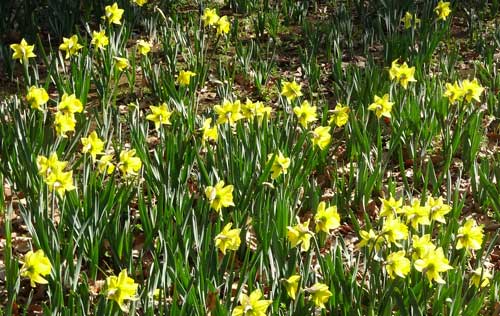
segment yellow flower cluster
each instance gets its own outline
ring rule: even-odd
[[[425,203],[417,199],[413,200],[411,204],[405,206],[402,199],[397,200],[391,197],[387,199],[381,199],[382,204],[380,214],[382,221],[382,227],[378,232],[373,229],[360,231],[360,241],[357,247],[368,247],[370,252],[375,251],[376,257],[384,245],[389,253],[384,261],[385,268],[389,277],[393,279],[397,277],[403,278],[411,271],[412,261],[416,270],[422,272],[430,282],[446,283],[440,274],[454,268],[449,265],[449,261],[444,254],[444,249],[435,245],[430,234],[419,235],[420,228],[433,224],[446,224],[445,216],[451,212],[451,206],[444,203],[442,197],[437,198],[429,197]],[[474,220],[469,219],[460,227],[456,236],[456,249],[477,250],[481,248],[483,237],[482,226],[478,226]],[[391,245],[401,248],[407,248],[393,252]],[[410,226],[412,229],[410,234]]]
[[[42,155],[38,156],[36,161],[37,163],[38,172],[48,186],[50,191],[55,190],[60,196],[64,196],[66,191],[70,191],[75,189],[75,186],[73,184],[73,171],[64,172],[64,170],[69,162],[63,161],[59,161],[57,154],[54,152],[48,157]]]
[[[403,22],[405,30],[406,29],[408,29],[421,23],[421,21],[418,17],[417,19],[417,15],[407,11],[404,16],[405,17],[401,18],[401,22]]]
[[[215,9],[206,8],[201,18],[203,22],[205,27],[210,26],[215,27],[216,29],[217,35],[223,35],[229,33],[230,29],[230,23],[227,16],[223,16],[221,17],[217,14]]]
[[[336,206],[326,207],[326,202],[320,202],[317,208],[314,218],[316,232],[324,231],[328,235],[332,229],[340,227],[340,218]],[[292,247],[300,246],[302,252],[308,251],[310,247],[310,240],[314,237],[314,233],[309,230],[310,219],[302,223],[298,217],[297,219],[298,224],[294,226],[288,226],[287,229],[288,230],[287,235],[289,241]]]
[[[445,83],[445,91],[444,96],[448,98],[449,102],[452,103],[460,102],[464,100],[470,102],[473,100],[480,102],[480,97],[484,89],[478,82],[476,78],[471,81],[466,79],[458,83],[456,80],[453,84],[449,83]]]
[[[247,99],[245,104],[243,104],[238,100],[232,102],[228,100],[224,100],[221,105],[215,105],[214,108],[215,113],[218,115],[217,124],[224,124],[228,123],[233,127],[236,123],[236,122],[244,118],[252,122],[255,118],[261,123],[264,117],[270,117],[272,111],[271,107],[264,106],[263,102],[254,102],[248,99]]]
[[[309,294],[309,300],[313,302],[316,307],[324,309],[325,308],[325,304],[332,295],[332,293],[329,288],[326,284],[317,282],[310,287],[304,289],[304,293],[305,292]],[[295,300],[299,287],[299,283],[301,278],[300,275],[295,274],[286,279],[282,280],[285,286],[288,295],[291,299]]]
[[[75,94],[68,95],[67,93],[64,93],[57,107],[57,111],[55,114],[54,125],[57,135],[64,138],[68,137],[66,134],[69,132],[74,132],[76,124],[75,113],[81,113],[83,110],[83,106],[80,100],[76,96]]]

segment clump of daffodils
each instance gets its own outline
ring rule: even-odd
[[[73,171],[64,171],[68,163],[68,162],[59,160],[57,154],[54,152],[47,157],[42,155],[38,156],[36,161],[37,163],[38,173],[42,178],[47,185],[50,191],[55,190],[60,196],[64,196],[66,191],[70,191],[75,189],[73,182]]]
[[[380,230],[374,229],[360,231],[360,240],[358,244],[359,248],[368,247],[369,254],[373,253],[375,258],[382,262],[388,277],[392,279],[403,278],[410,272],[412,267],[423,274],[431,286],[433,282],[440,284],[446,283],[445,279],[443,274],[452,269],[445,250],[436,244],[430,233],[424,234],[428,227],[446,224],[446,215],[451,212],[452,207],[444,202],[442,197],[437,198],[429,197],[425,202],[415,198],[408,204],[404,204],[403,199],[396,199],[392,196],[387,199],[381,199],[381,210],[379,214],[381,226]],[[484,236],[482,226],[477,224],[473,219],[467,219],[458,230],[455,238],[456,242],[455,246],[457,250],[465,248],[468,252],[481,249]],[[479,286],[482,281],[474,274],[471,282]]]
[[[479,83],[476,78],[471,81],[466,79],[459,82],[455,81],[454,83],[445,83],[445,89],[444,96],[447,97],[450,103],[454,103],[461,102],[465,101],[470,103],[474,100],[480,103],[480,99],[482,92],[483,94],[484,89]]]
[[[340,226],[340,218],[336,206],[327,206],[325,202],[320,202],[317,208],[314,218],[315,229],[316,233],[323,232],[327,234],[330,234],[332,230]],[[294,226],[287,226],[287,237],[292,247],[300,246],[301,253],[302,252],[308,251],[311,243],[311,239],[315,237],[315,233],[309,229],[310,224],[310,220],[301,223],[299,218],[297,217],[298,224]]]
[[[229,33],[230,29],[230,23],[227,16],[224,16],[220,17],[217,13],[215,9],[206,8],[201,18],[203,22],[205,27],[206,27],[210,26],[215,28],[218,36],[223,35]]]
[[[64,138],[68,137],[67,133],[75,131],[76,122],[75,115],[77,113],[83,113],[83,105],[79,99],[77,98],[75,94],[68,95],[67,93],[64,93],[57,107],[57,111],[54,118],[54,125],[57,135]]]

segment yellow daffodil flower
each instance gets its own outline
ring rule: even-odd
[[[434,7],[434,12],[435,12],[438,18],[438,20],[440,19],[444,21],[445,20],[446,20],[448,16],[451,12],[450,6],[450,2],[446,2],[440,1],[439,2],[435,8]]]
[[[224,124],[229,122],[231,126],[235,125],[237,121],[243,118],[241,111],[241,103],[239,100],[232,102],[228,100],[224,100],[222,105],[214,105],[214,111],[218,114],[217,124]]]
[[[128,312],[128,308],[126,304],[125,305],[125,300],[129,300],[133,301],[138,299],[137,295],[138,285],[133,279],[128,276],[127,271],[125,269],[120,272],[118,276],[111,276],[107,277],[106,282],[106,295],[107,299],[115,301],[123,312]]]
[[[76,188],[73,183],[73,172],[71,171],[65,172],[60,169],[54,169],[48,176],[46,180],[46,184],[48,185],[50,191],[55,190],[60,196],[64,196],[65,192],[74,190]]]
[[[479,102],[481,101],[480,97],[482,93],[484,90],[484,88],[480,86],[476,78],[471,81],[464,79],[461,84],[462,90],[464,97],[467,102],[471,102],[473,99]]]
[[[340,217],[337,210],[337,207],[335,206],[326,207],[326,203],[323,201],[318,204],[318,205],[315,217],[314,216],[315,224],[315,228],[316,232],[322,231],[328,234],[330,233],[330,230],[334,229],[340,226]]]
[[[294,100],[294,99],[303,95],[301,91],[301,86],[293,80],[292,82],[284,82],[282,87],[281,94],[287,98],[288,102],[290,102]]]
[[[49,282],[42,276],[48,276],[51,272],[52,266],[50,261],[41,248],[35,252],[29,251],[25,254],[24,259],[23,265],[20,271],[21,276],[29,278],[31,287],[36,287],[36,283],[42,284],[46,284]]]
[[[272,302],[272,300],[263,300],[261,299],[263,295],[260,289],[256,289],[248,296],[242,293],[239,299],[240,305],[236,307],[233,311],[231,315],[234,316],[266,316],[266,312],[269,306]]]
[[[32,109],[35,109],[40,111],[44,111],[44,107],[43,106],[48,102],[49,98],[49,97],[46,90],[42,87],[39,88],[35,86],[31,86],[28,91],[28,93],[26,97],[27,102],[29,103]]]
[[[173,112],[169,111],[166,103],[162,103],[161,105],[157,106],[150,106],[151,114],[146,115],[146,119],[151,121],[155,123],[155,127],[158,131],[161,125],[171,125],[170,118],[172,116]]]
[[[380,200],[382,203],[382,209],[380,213],[380,217],[385,217],[394,216],[399,213],[401,212],[403,204],[403,199],[396,200],[391,196],[388,200],[380,198]]]
[[[470,218],[463,225],[463,226],[458,229],[457,238],[457,242],[456,249],[460,249],[464,248],[468,250],[476,250],[481,249],[482,244],[484,235],[483,232],[483,225],[478,225],[474,219]]]
[[[392,216],[388,216],[384,222],[381,232],[382,236],[384,237],[387,242],[394,244],[399,247],[401,247],[398,241],[408,238],[408,228],[398,217]]]
[[[225,256],[227,249],[232,250],[238,250],[241,242],[240,235],[241,229],[231,229],[233,223],[229,223],[224,226],[222,231],[216,236],[214,240],[215,242],[215,246],[220,249]]]
[[[60,113],[71,115],[75,113],[81,113],[83,110],[83,106],[81,102],[76,96],[75,94],[68,95],[67,93],[64,93],[57,107],[58,111],[62,112]]]
[[[135,156],[136,152],[135,148],[130,150],[124,150],[120,152],[120,161],[118,165],[119,169],[122,173],[125,176],[129,175],[132,176],[136,176],[142,165],[142,162],[140,158]]]
[[[295,300],[296,298],[296,294],[297,292],[300,279],[301,278],[300,275],[292,275],[287,279],[283,279],[284,284],[288,295],[291,299]]]
[[[233,192],[234,188],[233,185],[227,185],[226,187],[224,181],[220,180],[215,186],[208,186],[205,190],[205,194],[210,203],[211,208],[218,212],[224,207],[235,206],[233,199]]]
[[[102,17],[106,19],[107,19],[109,24],[113,23],[114,24],[120,25],[121,23],[121,19],[124,12],[124,10],[119,8],[117,3],[116,2],[111,5],[107,5],[105,8],[105,16]]]
[[[217,14],[215,9],[212,9],[206,8],[201,18],[204,23],[204,26],[212,26],[216,24],[219,19],[219,17]]]
[[[57,153],[54,152],[50,154],[48,158],[42,155],[38,156],[36,161],[38,170],[38,174],[42,176],[45,180],[47,178],[49,174],[53,172],[53,170],[62,170],[66,167],[68,163],[64,161],[59,161],[58,158]]]
[[[417,199],[414,199],[411,205],[404,205],[401,212],[406,216],[407,223],[411,223],[412,227],[416,230],[418,225],[430,225],[430,206],[421,206],[421,202]]]
[[[390,79],[394,81],[394,79],[402,85],[404,89],[407,89],[408,83],[410,82],[414,82],[418,81],[414,78],[415,68],[416,67],[408,67],[407,63],[405,62],[401,65],[398,64],[396,59],[394,62],[393,60],[391,67],[389,71]]]
[[[429,281],[430,282],[435,281],[440,284],[446,283],[442,277],[441,277],[440,273],[445,272],[453,268],[447,263],[449,263],[448,259],[444,257],[443,249],[440,247],[436,249],[427,252],[425,256],[421,259],[416,260],[414,264],[416,270],[425,274]]]
[[[453,84],[449,83],[444,84],[446,89],[443,96],[448,97],[450,103],[454,103],[462,100],[464,96],[464,92],[463,90],[456,81]]]
[[[177,78],[177,83],[182,86],[188,86],[190,83],[191,77],[195,76],[197,74],[191,71],[187,71],[181,70]]]
[[[59,45],[59,50],[64,51],[66,52],[65,59],[69,59],[72,56],[77,54],[79,50],[83,48],[83,46],[82,45],[78,43],[78,39],[77,35],[74,35],[69,38],[63,37],[63,43]]]
[[[150,42],[140,39],[141,40],[137,40],[136,45],[137,45],[137,49],[141,55],[145,56],[151,51],[152,45]]]
[[[490,284],[490,280],[494,277],[493,276],[490,271],[481,267],[479,267],[473,271],[471,277],[470,282],[476,286],[474,287],[480,288],[488,286]]]
[[[83,137],[81,138],[81,142],[83,146],[82,149],[82,153],[87,153],[89,152],[92,157],[93,161],[95,161],[97,156],[103,154],[104,145],[104,141],[101,140],[98,136],[95,130],[87,137]]]
[[[219,18],[216,23],[215,26],[217,31],[217,35],[223,35],[229,33],[230,29],[230,23],[228,20],[227,16],[222,16],[224,17]]]
[[[254,118],[258,118],[257,119],[260,124],[266,115],[269,119],[273,108],[264,106],[264,103],[259,101],[255,102],[254,102],[249,99],[247,99],[245,104],[242,107],[242,115],[251,122]]]
[[[105,35],[105,31],[104,30],[98,31],[100,32],[93,31],[92,36],[91,45],[95,45],[93,46],[97,49],[99,48],[103,49],[107,46],[109,45],[109,38]]]
[[[324,309],[325,308],[326,308],[324,304],[325,304],[332,295],[327,285],[322,283],[316,283],[312,286],[304,290],[310,294],[309,299],[314,303],[316,307]]]
[[[71,132],[75,131],[76,121],[74,114],[70,113],[65,113],[58,111],[55,115],[54,121],[54,125],[57,135],[61,137],[66,138],[69,136],[65,135],[69,132]]]
[[[446,222],[445,215],[447,215],[451,210],[451,206],[444,204],[442,196],[436,199],[432,198],[434,197],[429,197],[426,204],[430,209],[430,216],[431,220],[439,222],[445,224]]]
[[[98,173],[105,173],[110,174],[114,172],[115,168],[115,167],[112,162],[113,156],[114,155],[108,155],[108,154],[101,156],[101,157],[97,162]]]
[[[287,233],[288,240],[290,241],[292,247],[301,246],[301,251],[304,252],[309,250],[310,246],[310,240],[314,234],[309,230],[309,220],[301,224],[299,218],[297,218],[298,224],[292,227],[291,225],[287,227],[288,232]]]
[[[315,129],[312,133],[312,142],[314,147],[317,146],[320,150],[324,150],[330,143],[331,140],[331,136],[329,132],[331,128],[330,126],[320,126]]]
[[[19,59],[20,63],[22,64],[30,58],[36,57],[37,56],[33,53],[34,49],[34,45],[29,45],[24,38],[23,38],[19,44],[12,44],[11,43],[10,48],[14,51],[12,57],[14,59]]]
[[[421,21],[419,18],[417,18],[416,14],[412,14],[412,13],[407,11],[404,16],[401,20],[404,24],[404,28],[407,29],[411,28],[413,24],[415,27],[418,23],[419,25]]]
[[[133,4],[134,3],[141,7],[145,4],[148,3],[148,0],[133,0]]]
[[[366,246],[370,247],[369,248],[370,253],[374,247],[376,251],[379,251],[382,243],[383,243],[384,239],[381,235],[376,233],[372,228],[368,231],[362,230],[359,232],[361,241],[357,244],[358,249]]]
[[[411,263],[409,259],[405,256],[406,254],[404,250],[403,250],[389,254],[386,260],[385,267],[390,278],[394,279],[398,276],[404,278],[409,272],[411,268]]]
[[[290,165],[290,158],[285,157],[281,152],[280,150],[275,157],[275,158],[271,167],[271,171],[272,171],[271,177],[273,180],[277,178],[282,174],[287,174],[287,170]],[[269,162],[272,158],[273,154],[269,154],[268,156],[268,160]]]
[[[436,246],[432,243],[430,234],[426,234],[420,237],[416,235],[412,235],[412,243],[413,253],[412,258],[415,260],[422,259],[427,256],[427,252],[436,250]]]
[[[304,100],[300,106],[296,106],[293,110],[303,128],[307,128],[308,124],[316,121],[317,117],[316,106],[311,106],[309,102]]]
[[[218,130],[216,125],[212,127],[211,128],[212,118],[208,118],[204,121],[202,129],[201,127],[201,129],[203,133],[202,138],[202,144],[205,144],[205,142],[210,141],[217,142],[218,136]]]
[[[339,103],[337,103],[335,108],[332,112],[331,110],[332,116],[331,114],[329,121],[329,125],[334,124],[338,127],[341,127],[348,123],[350,108]]]
[[[112,58],[115,60],[115,64],[116,68],[120,71],[122,71],[128,68],[129,66],[129,62],[127,58],[120,57],[116,57],[116,56]]]
[[[371,104],[368,108],[368,110],[374,111],[378,119],[382,116],[389,118],[391,118],[391,113],[392,107],[394,103],[389,101],[389,94],[385,94],[382,98],[376,95],[374,97],[374,103]]]

